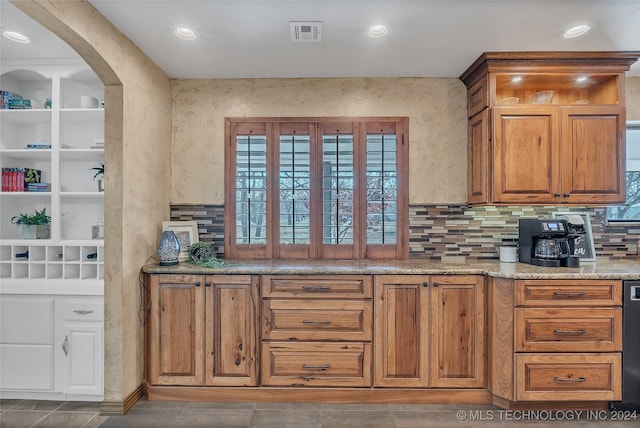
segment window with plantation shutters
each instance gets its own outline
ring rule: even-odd
[[[225,257],[233,259],[255,258],[350,259],[377,258],[406,258],[408,252],[408,118],[226,118],[225,251]]]

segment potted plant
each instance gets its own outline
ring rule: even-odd
[[[99,163],[99,166],[91,168],[89,169],[96,171],[96,172],[93,178],[94,180],[98,179],[98,191],[103,193],[104,189],[104,163]]]
[[[11,222],[21,227],[22,239],[49,239],[49,230],[51,218],[46,212],[46,208],[43,208],[41,211],[35,210],[35,214],[30,214],[22,213],[11,218]]]

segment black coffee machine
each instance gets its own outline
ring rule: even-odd
[[[519,221],[519,261],[525,263],[539,266],[550,267],[579,267],[579,258],[571,255],[571,251],[569,241],[569,227],[566,219],[553,219],[521,218]]]

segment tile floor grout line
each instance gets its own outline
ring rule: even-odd
[[[54,413],[51,411],[31,425],[30,426],[29,428],[33,428],[34,427],[45,419],[51,414]]]

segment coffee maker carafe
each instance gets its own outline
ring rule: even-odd
[[[551,219],[521,218],[519,221],[519,261],[525,263],[546,267],[575,266],[579,261],[576,257],[572,257],[570,252],[568,236],[569,231],[567,221],[562,219]]]

